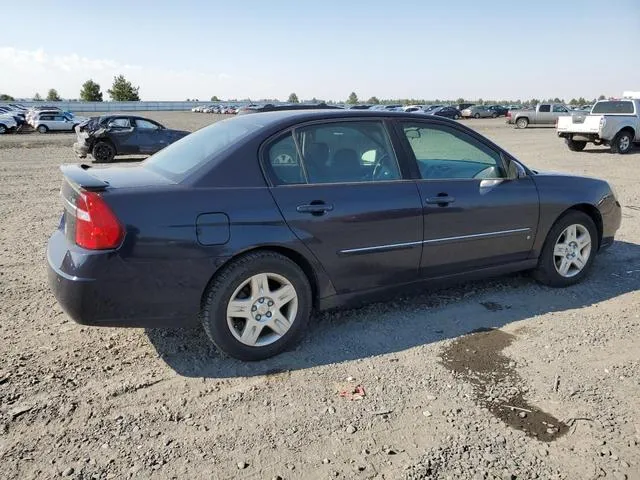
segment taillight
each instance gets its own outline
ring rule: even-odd
[[[124,232],[118,220],[99,193],[81,190],[76,199],[76,219],[75,240],[77,245],[87,249],[95,250],[110,249],[118,247],[123,239]]]
[[[512,116],[510,111],[507,111],[506,116],[507,118],[511,118],[511,116]]]

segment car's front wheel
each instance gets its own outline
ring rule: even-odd
[[[115,149],[110,143],[103,141],[98,141],[94,146],[92,150],[92,155],[96,163],[109,163],[114,159],[115,155]]]
[[[598,248],[598,233],[594,222],[590,216],[583,212],[575,210],[571,210],[558,219],[551,229],[546,239],[540,256],[538,265],[533,274],[538,281],[546,285],[554,287],[564,287],[580,282],[588,273]]]
[[[280,353],[295,344],[305,330],[311,313],[312,303],[312,293],[309,281],[300,267],[290,259],[276,252],[262,251],[248,254],[233,261],[216,275],[204,295],[200,316],[205,332],[219,351],[238,359],[248,361],[262,360]]]

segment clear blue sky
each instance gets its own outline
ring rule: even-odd
[[[105,95],[114,75],[121,73],[138,85],[143,100],[159,100],[218,97],[285,98],[293,91],[301,98],[345,99],[354,90],[362,100],[374,95],[380,98],[515,98],[620,95],[623,90],[640,90],[640,0],[490,0],[391,1],[383,0],[327,0],[308,2],[303,0],[159,1],[125,1],[91,2],[30,0],[3,2],[0,48],[0,92],[23,98],[55,87],[62,97],[77,97],[82,83],[89,77],[99,82]]]

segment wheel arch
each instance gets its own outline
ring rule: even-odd
[[[311,261],[301,253],[294,249],[279,245],[263,245],[246,249],[230,257],[220,264],[205,286],[201,294],[201,306],[203,306],[208,291],[211,285],[216,279],[221,271],[232,262],[240,258],[253,253],[262,252],[274,252],[282,255],[290,260],[300,267],[307,278],[311,288],[313,305],[316,306],[319,298],[320,286],[318,276]]]
[[[580,203],[572,206],[561,213],[556,220],[554,224],[561,218],[566,214],[571,211],[578,211],[586,214],[593,220],[597,230],[598,238],[598,250],[602,242],[603,232],[603,221],[602,216],[598,208],[591,204],[585,203]]]
[[[635,130],[632,126],[628,125],[627,125],[622,128],[616,133],[616,136],[623,132],[627,131],[631,134],[632,138],[632,144],[635,140],[635,136],[636,134]]]

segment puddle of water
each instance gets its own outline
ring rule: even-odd
[[[551,415],[527,403],[524,399],[520,388],[523,382],[502,351],[513,342],[516,337],[495,328],[473,332],[452,343],[442,354],[442,363],[460,378],[470,383],[473,387],[477,402],[480,406],[485,407],[494,415],[513,428],[524,431],[528,435],[547,442],[557,439],[568,431],[568,426]]]

